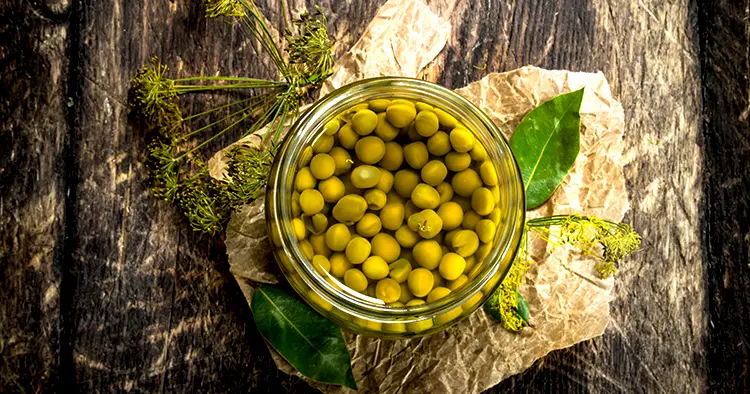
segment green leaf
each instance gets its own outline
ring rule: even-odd
[[[517,310],[518,314],[524,321],[528,326],[529,323],[529,317],[530,319],[528,303],[527,302],[520,293],[516,293],[517,295]]]
[[[320,382],[340,385],[353,389],[357,389],[351,367],[350,356],[339,327],[323,317],[302,301],[282,290],[271,286],[262,286],[254,293],[251,305],[256,326],[265,339],[293,366],[306,377]]]
[[[511,138],[510,146],[519,164],[525,185],[527,209],[538,207],[550,197],[565,177],[572,166],[580,150],[580,107],[583,95],[583,89],[569,93],[560,95],[542,104],[527,114],[516,128]]]

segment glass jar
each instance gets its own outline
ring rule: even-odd
[[[404,338],[429,334],[447,328],[473,312],[492,294],[509,270],[520,243],[525,217],[525,200],[521,174],[507,142],[488,116],[464,98],[452,91],[439,85],[415,79],[394,77],[383,77],[360,81],[340,88],[314,103],[293,125],[279,149],[270,175],[266,198],[266,216],[272,247],[277,261],[291,285],[306,302],[319,312],[345,329],[361,334],[390,338]],[[292,221],[292,200],[294,179],[303,151],[324,134],[324,125],[343,111],[356,104],[382,98],[393,99],[398,98],[418,101],[437,107],[452,115],[472,131],[477,141],[482,142],[498,173],[500,194],[498,206],[502,215],[494,241],[484,259],[476,263],[468,274],[469,280],[462,286],[439,300],[411,306],[388,306],[383,302],[350,289],[323,270],[316,270],[293,234]]]

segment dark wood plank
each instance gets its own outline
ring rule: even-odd
[[[21,0],[0,3],[0,118],[0,286],[3,297],[0,306],[0,392],[35,392],[54,389],[57,383],[55,371],[59,365],[61,255],[63,255],[65,208],[64,148],[67,142],[66,99],[67,68],[65,10],[58,7],[34,6]]]
[[[750,105],[748,76],[750,72],[749,1],[730,1],[710,2],[702,1],[700,17],[704,109],[703,147],[705,152],[703,235],[705,258],[708,264],[708,281],[709,329],[707,341],[709,388],[711,392],[750,392],[750,278],[750,171],[747,166],[750,161],[750,122],[748,118]]]

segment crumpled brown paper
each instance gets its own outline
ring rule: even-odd
[[[427,337],[396,341],[375,339],[346,333],[345,337],[351,354],[354,373],[360,391],[389,393],[404,392],[476,393],[493,386],[507,377],[521,372],[547,353],[601,335],[608,323],[613,280],[600,280],[591,261],[566,247],[551,250],[544,242],[533,242],[530,248],[535,261],[519,291],[528,301],[535,328],[527,328],[519,334],[509,332],[499,323],[480,310],[450,329]],[[581,152],[569,175],[550,200],[527,216],[532,217],[575,212],[620,221],[629,207],[622,169],[621,155],[624,123],[622,107],[612,96],[606,80],[602,74],[542,70],[534,67],[525,67],[505,73],[494,73],[457,91],[487,113],[507,138],[525,114],[539,104],[559,94],[586,87],[581,110]],[[419,66],[406,69],[392,66],[403,56],[418,53],[411,48],[443,48],[448,35],[437,31],[444,24],[419,0],[399,1],[391,0],[383,7],[356,46],[358,55],[346,56],[339,64],[329,89],[354,80],[383,74],[413,76],[436,56],[438,52],[408,64]],[[228,227],[226,243],[231,269],[250,303],[253,282],[276,283],[280,275],[270,251],[265,231],[262,198],[233,215]],[[222,177],[223,159],[219,154],[209,164],[213,176]],[[384,46],[388,41],[407,35],[415,40],[404,46]],[[299,374],[272,349],[277,366],[286,372]],[[348,392],[344,388],[310,382],[325,392]],[[374,56],[366,43],[376,46],[378,55]],[[258,139],[249,138],[240,143],[257,143]],[[378,72],[380,64],[387,73]]]

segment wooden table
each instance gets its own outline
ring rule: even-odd
[[[221,72],[268,77],[243,37],[223,22],[205,21],[199,1],[73,0],[5,0],[0,7],[0,202],[0,391],[48,391],[313,392],[304,382],[277,371],[252,321],[251,313],[230,274],[221,241],[191,232],[178,212],[152,198],[143,166],[144,138],[129,125],[126,92],[130,76],[154,54],[184,74]],[[624,264],[618,277],[610,327],[602,337],[550,354],[524,373],[506,380],[489,392],[738,392],[750,390],[750,270],[748,250],[750,244],[748,91],[749,51],[748,1],[581,0],[512,0],[458,5],[450,14],[454,34],[433,67],[440,83],[456,89],[493,71],[506,71],[526,64],[579,71],[603,71],[626,112],[626,174],[632,208],[626,219],[646,238],[644,248]],[[383,1],[321,1],[341,54],[355,42]],[[435,11],[445,6],[438,0],[428,2]],[[474,69],[485,62],[487,70]]]

